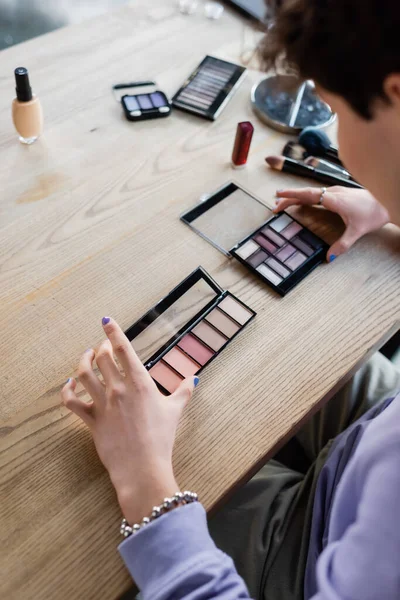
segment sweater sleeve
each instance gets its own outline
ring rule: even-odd
[[[385,455],[380,457],[377,451],[375,460],[364,473],[359,474],[360,479],[363,483],[362,494],[355,521],[345,532],[342,538],[328,545],[321,555],[317,565],[317,576],[318,592],[311,600],[375,600],[380,597],[389,600],[398,600],[400,596],[400,571],[399,567],[400,547],[400,440],[385,450]]]
[[[249,598],[245,584],[238,574],[231,559],[226,555],[217,549],[208,532],[205,509],[199,503],[194,503],[176,509],[154,521],[136,534],[128,538],[120,544],[119,551],[132,577],[140,589],[143,600],[213,600],[240,600]]]

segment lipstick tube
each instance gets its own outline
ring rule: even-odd
[[[233,149],[232,158],[232,166],[235,168],[242,168],[246,165],[254,129],[253,125],[248,121],[238,123],[236,135]]]

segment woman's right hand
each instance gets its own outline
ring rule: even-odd
[[[344,253],[362,236],[372,231],[379,229],[389,222],[389,215],[387,211],[367,190],[355,189],[339,186],[328,187],[324,195],[323,206],[327,209],[340,215],[346,226],[345,233],[329,248],[326,261],[331,262],[338,256]],[[318,205],[321,195],[321,188],[310,188],[299,189],[282,189],[277,192],[277,206],[274,212],[279,212],[293,205]]]

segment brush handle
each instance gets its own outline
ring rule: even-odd
[[[340,185],[351,188],[363,189],[363,186],[352,180],[347,179],[331,174],[323,172],[315,168],[310,167],[289,159],[286,159],[283,164],[282,171],[292,174],[308,178],[311,178],[323,183],[330,185]]]
[[[343,167],[343,164],[339,157],[337,148],[332,147],[330,148],[325,150],[324,155],[326,158],[335,164],[339,165],[339,166]]]

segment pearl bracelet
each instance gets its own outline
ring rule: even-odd
[[[145,526],[173,509],[183,505],[198,501],[198,496],[196,493],[187,491],[182,492],[178,492],[170,498],[165,498],[161,505],[153,507],[150,517],[144,517],[140,523],[130,526],[124,517],[121,523],[120,532],[125,538],[141,530]]]

